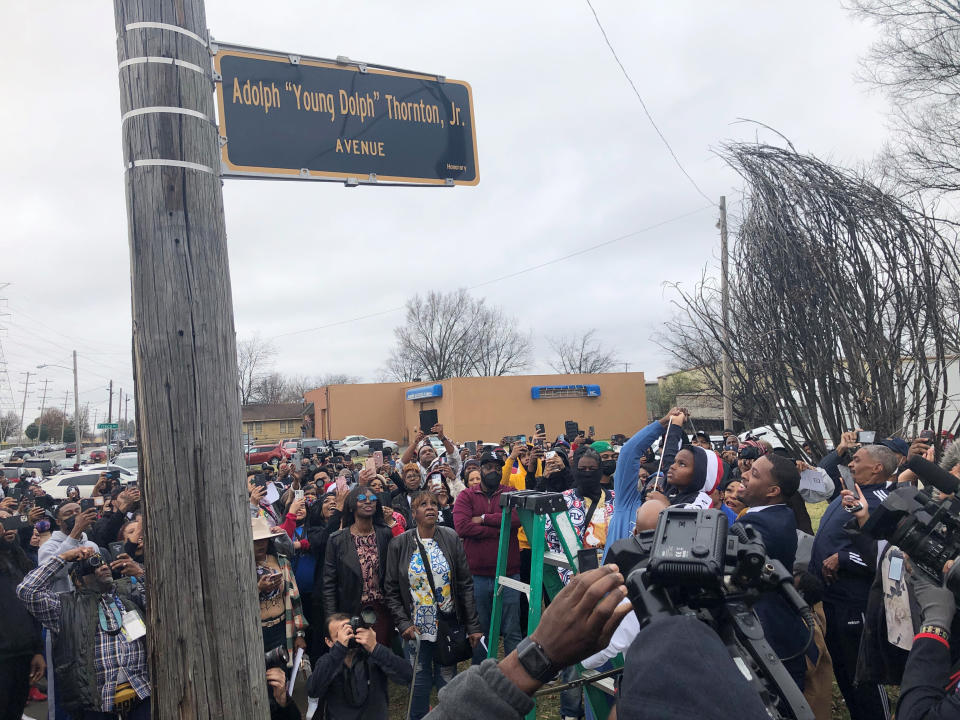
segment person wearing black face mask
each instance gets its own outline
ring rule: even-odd
[[[504,493],[513,491],[512,487],[501,484],[503,460],[489,451],[480,457],[481,483],[459,493],[454,505],[453,515],[455,528],[462,541],[472,576],[475,603],[482,630],[486,636],[490,628],[502,514],[499,497]],[[501,625],[505,651],[512,652],[522,639],[520,618],[521,594],[512,588],[503,587]],[[511,529],[508,547],[507,575],[519,581],[521,568],[519,544],[516,530],[520,527],[519,517],[514,509],[511,519]],[[479,643],[474,653],[473,664],[479,664],[487,655]]]
[[[612,447],[608,441],[596,441],[589,447],[599,453],[601,462],[600,467],[602,475],[601,484],[605,486],[612,486],[614,474],[616,470],[617,462],[615,454]]]

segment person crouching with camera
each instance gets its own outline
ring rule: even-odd
[[[388,678],[399,684],[408,685],[412,678],[412,669],[409,662],[378,643],[373,629],[368,626],[375,617],[363,618],[370,611],[364,610],[360,616],[353,618],[343,613],[334,613],[327,620],[325,641],[330,650],[320,657],[308,682],[307,689],[309,698],[318,698],[326,707],[325,720],[388,720]]]
[[[951,630],[957,630],[960,619],[957,606],[959,600],[949,588],[933,584],[922,572],[910,568],[909,582],[920,607],[922,617],[920,631],[915,637],[907,660],[901,684],[901,690],[896,714],[897,720],[943,720],[960,717],[960,688],[958,684],[960,665],[958,654],[951,646]],[[960,573],[950,571],[957,560],[947,562],[944,568],[945,585],[950,584],[951,577]]]

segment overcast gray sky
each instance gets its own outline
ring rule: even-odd
[[[357,59],[436,73],[473,84],[481,184],[455,188],[346,188],[339,184],[227,180],[224,193],[236,322],[239,336],[279,337],[278,371],[299,374],[346,372],[372,382],[387,358],[401,311],[291,336],[286,334],[399,307],[416,292],[470,287],[535,333],[531,372],[548,370],[546,336],[597,329],[599,339],[630,367],[654,377],[672,366],[650,337],[672,311],[666,282],[692,283],[718,267],[716,213],[683,176],[657,136],[606,46],[585,1],[521,2],[255,2],[251,0],[206,0],[208,24],[216,39],[309,55]],[[80,354],[80,400],[105,415],[108,379],[131,390],[129,264],[120,145],[119,98],[112,3],[52,0],[42,3],[1,3],[3,28],[0,129],[3,259],[0,282],[8,282],[1,340],[8,371],[0,374],[0,408],[21,410],[23,372],[32,372],[27,418],[37,415],[45,377],[49,379],[47,404],[61,405],[73,381],[66,369],[35,370],[40,363],[68,364],[74,347]],[[742,185],[713,152],[726,140],[771,139],[737,117],[757,119],[782,131],[801,150],[850,166],[871,161],[886,139],[886,102],[854,79],[858,61],[874,38],[874,29],[850,17],[837,0],[798,3],[677,1],[660,4],[594,0],[600,19],[654,117],[690,174],[712,199],[724,194],[736,214]],[[684,215],[681,219],[508,280],[488,281]]]

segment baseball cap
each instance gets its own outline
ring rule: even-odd
[[[908,455],[909,447],[905,440],[901,438],[893,436],[891,436],[877,443],[886,447],[895,453],[905,456]]]

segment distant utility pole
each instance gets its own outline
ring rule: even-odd
[[[40,414],[37,441],[41,441],[40,435],[42,434],[43,424],[43,417],[45,410],[45,402],[46,398],[49,379],[44,379],[44,386],[42,400],[40,410]]]
[[[24,391],[20,425],[20,431],[18,440],[18,444],[22,445],[24,432],[25,412],[26,402],[30,380],[31,373],[29,371],[25,373],[20,373],[26,375],[24,386]]]
[[[61,421],[61,434],[60,443],[63,444],[64,442],[64,437],[66,422],[66,417],[67,406],[69,395],[69,391],[65,391],[65,395],[63,413],[63,417]]]
[[[108,412],[107,423],[112,423],[113,397],[113,381],[109,380],[109,389]],[[111,429],[106,427],[104,435],[107,448],[107,461],[109,464],[110,441]]]
[[[236,384],[237,357],[220,172],[219,137],[215,117],[210,48],[203,0],[114,0],[131,276],[135,409],[143,502],[146,563],[154,580],[147,584],[147,617],[152,716],[158,718],[267,720],[269,714],[251,528],[240,443],[241,416]],[[206,514],[209,506],[219,509],[216,524]],[[223,588],[230,588],[230,602],[223,602]],[[174,464],[171,458],[190,459]]]
[[[78,386],[78,376],[77,353],[74,349],[73,354],[74,397],[75,413],[74,421],[75,429],[75,440],[77,452],[76,459],[79,464],[79,454],[82,447],[82,433],[80,413]]]
[[[731,391],[731,362],[729,354],[729,301],[728,268],[728,239],[726,205],[725,196],[721,196],[719,206],[720,211],[721,259],[721,291],[723,338],[722,369],[723,420],[725,429],[734,430]]]

